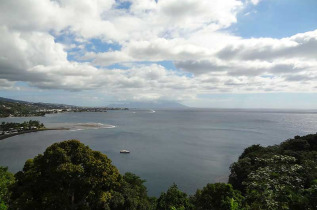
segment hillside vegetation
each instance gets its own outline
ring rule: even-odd
[[[173,184],[167,191],[162,193],[159,198],[149,197],[143,180],[134,174],[128,173],[121,175],[108,157],[100,152],[94,151],[77,140],[70,140],[54,144],[46,149],[44,153],[26,161],[23,170],[13,175],[6,170],[8,169],[0,166],[0,209],[116,209],[142,209],[173,210],[195,209],[200,210],[277,209],[317,209],[317,133],[305,136],[296,136],[292,139],[287,140],[278,145],[263,147],[259,145],[253,145],[245,149],[237,161],[231,165],[230,170],[229,183],[218,183],[208,184],[202,189],[198,189],[195,194],[190,196],[178,189],[177,185]]]
[[[12,116],[18,117],[35,116],[43,116],[46,114],[42,112],[37,112],[37,111],[36,107],[33,106],[28,104],[24,104],[13,102],[4,101],[0,101],[0,118]]]

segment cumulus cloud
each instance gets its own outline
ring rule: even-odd
[[[223,31],[237,21],[237,14],[251,1],[229,0],[186,0],[182,1],[172,0],[123,0],[119,1],[111,0],[106,1],[100,0],[52,0],[17,0],[15,1],[0,1],[0,89],[12,88],[17,80],[26,82],[31,86],[43,89],[61,89],[70,91],[97,90],[120,99],[150,99],[167,98],[180,100],[194,98],[198,95],[223,92],[233,92],[237,93],[277,91],[316,91],[317,47],[317,31],[308,32],[281,39],[263,38],[245,39]],[[114,43],[120,47],[114,50],[89,51],[86,47],[92,38],[104,43]],[[176,70],[167,69],[161,65],[152,62],[169,61],[174,63]],[[56,37],[70,36],[68,43],[61,43]],[[130,64],[121,69],[108,67],[114,64]],[[129,7],[121,7],[122,2],[129,2]],[[259,0],[251,0],[254,5],[258,4]],[[68,58],[74,55],[77,60]],[[80,49],[79,53],[73,49]]]
[[[0,41],[0,53],[1,51],[0,60],[0,74],[2,78],[8,79],[14,81],[36,81],[40,79],[47,79],[45,78],[41,78],[37,75],[32,73],[31,68],[37,65],[49,66],[54,65],[62,65],[66,62],[67,64],[67,53],[63,50],[63,46],[54,42],[54,37],[48,34],[40,32],[20,32],[9,30],[7,27],[3,26],[0,29],[1,38]]]
[[[182,70],[196,74],[201,74],[210,72],[225,71],[228,67],[227,65],[218,60],[184,60],[180,61],[176,61],[175,64],[176,67]]]
[[[275,39],[267,38],[246,40],[242,40],[234,44],[224,47],[218,54],[219,57],[225,59],[232,59],[255,60],[257,59],[262,60],[270,60],[280,58],[315,58],[317,54],[317,30],[313,31],[295,35],[291,37],[282,39]]]
[[[15,89],[14,84],[14,82],[9,81],[5,79],[0,79],[0,90],[10,90]]]

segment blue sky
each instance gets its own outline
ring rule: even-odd
[[[45,0],[38,4],[30,1],[20,1],[21,7],[17,7],[9,2],[2,5],[2,20],[0,24],[2,43],[0,50],[0,95],[9,98],[31,101],[51,102],[90,106],[101,106],[123,101],[174,100],[193,107],[256,108],[276,108],[317,109],[317,62],[315,58],[317,42],[317,2],[312,0],[264,0],[260,1],[218,0],[213,4],[206,0],[199,1],[187,0],[181,2],[173,0],[161,1],[146,0],[138,1],[96,1],[86,2],[81,0],[74,4],[63,0],[58,4]],[[37,21],[41,16],[43,21]]]
[[[316,10],[317,6],[317,1],[313,0],[300,0],[302,1],[294,0],[263,0],[256,6],[251,6],[246,9],[246,11],[239,13],[237,24],[232,25],[229,30],[233,31],[236,34],[245,38],[258,37],[262,37],[281,38],[291,36],[298,33],[315,30],[317,27],[317,14]]]

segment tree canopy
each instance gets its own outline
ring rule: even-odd
[[[173,209],[178,210],[189,209],[190,207],[189,200],[187,194],[179,190],[176,184],[174,183],[167,191],[167,192],[162,193],[158,199],[157,204],[157,210],[168,210]]]
[[[14,178],[13,174],[7,171],[9,169],[6,167],[1,167],[0,165],[0,210],[6,210],[9,202],[10,194],[9,189],[10,185],[14,183]]]
[[[149,210],[154,209],[155,205],[155,198],[149,198],[147,194],[147,190],[145,186],[144,185],[145,180],[143,180],[138,176],[132,173],[129,172],[124,174],[119,191],[113,196],[113,199],[111,203],[111,209],[116,210],[128,209],[131,210]]]
[[[201,190],[197,190],[196,194],[192,197],[195,208],[195,209],[200,210],[210,209],[215,210],[226,210],[241,209],[243,197],[241,195],[239,191],[235,191],[230,184],[220,183],[216,183],[214,184],[208,184]]]
[[[16,174],[16,181],[13,187],[12,194],[12,207],[18,209],[108,209],[114,192],[118,190],[120,186],[121,177],[116,167],[111,164],[111,160],[105,155],[99,152],[95,151],[75,140],[69,140],[60,143],[56,143],[46,149],[43,155],[41,154],[27,161],[22,171]]]
[[[229,182],[236,189],[241,191],[245,198],[246,207],[252,209],[317,209],[316,200],[316,194],[317,172],[317,134],[311,134],[302,137],[296,136],[283,142],[279,145],[264,147],[257,145],[253,145],[245,149],[238,161],[231,165],[231,173],[229,177]]]

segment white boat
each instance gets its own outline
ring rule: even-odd
[[[130,153],[130,151],[126,150],[120,150],[120,153]]]

